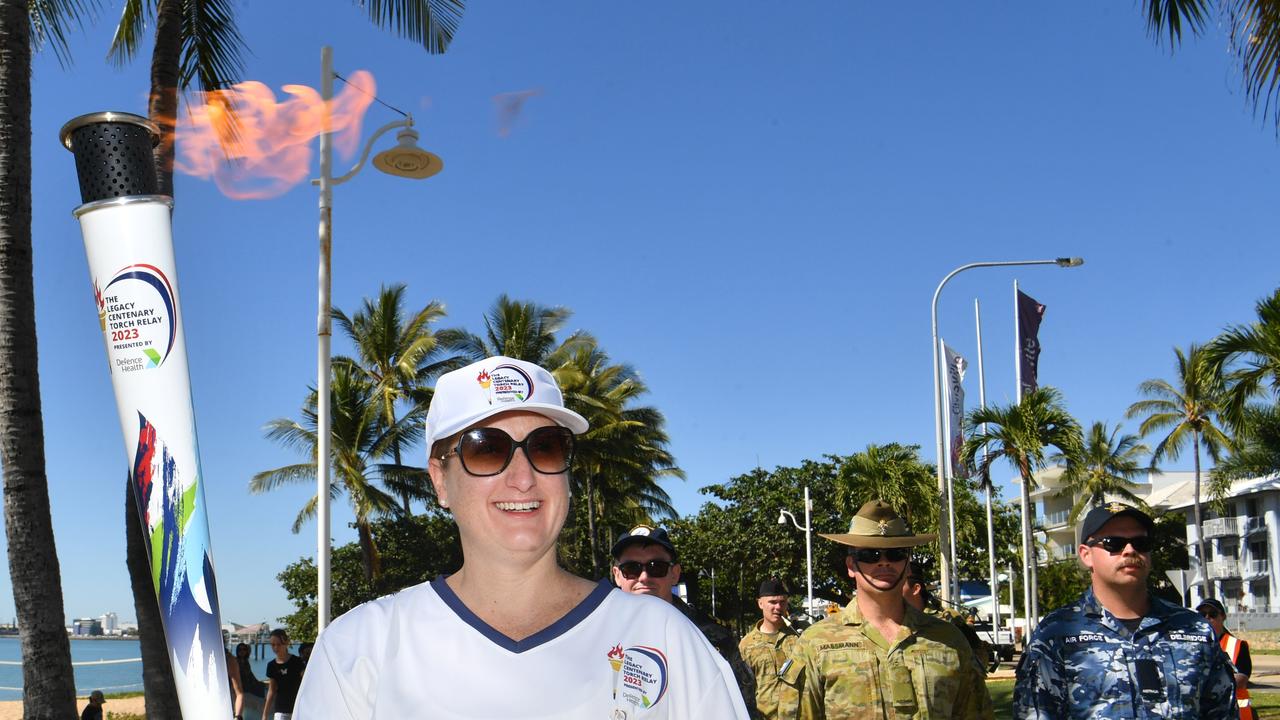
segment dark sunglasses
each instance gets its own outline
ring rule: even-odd
[[[628,561],[619,563],[617,567],[625,579],[632,580],[638,579],[643,571],[653,578],[659,578],[666,577],[674,563],[663,560],[651,560],[644,563],[637,561]]]
[[[558,426],[545,426],[533,430],[522,440],[517,442],[502,429],[491,427],[474,428],[462,434],[453,450],[439,457],[441,461],[454,454],[458,455],[465,470],[473,476],[485,477],[500,474],[508,467],[517,448],[522,448],[531,467],[542,474],[559,474],[567,471],[572,461],[574,449],[574,436],[569,429]]]
[[[1215,619],[1219,617],[1219,615],[1216,611],[1210,610],[1203,610],[1199,613],[1207,619]]]
[[[1100,547],[1112,555],[1123,552],[1126,546],[1131,545],[1137,553],[1146,553],[1151,551],[1155,545],[1152,537],[1143,535],[1134,537],[1116,536],[1109,536],[1098,538],[1092,538],[1085,543],[1092,547]]]
[[[911,554],[910,550],[902,548],[892,548],[883,550],[861,548],[863,549],[856,549],[853,554],[857,562],[862,563],[870,564],[879,562],[882,556],[890,562],[900,562],[909,559]]]

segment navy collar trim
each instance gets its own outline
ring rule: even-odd
[[[514,640],[500,632],[481,619],[463,603],[445,581],[446,576],[440,575],[429,583],[440,598],[462,621],[476,630],[493,643],[510,652],[518,654],[536,648],[565,634],[587,618],[604,600],[612,590],[614,586],[602,579],[589,595],[561,618],[542,630],[522,640]]]

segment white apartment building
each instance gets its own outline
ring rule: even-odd
[[[1170,574],[1170,580],[1183,591],[1191,605],[1208,596],[1219,598],[1227,606],[1229,615],[1244,613],[1280,613],[1280,585],[1271,569],[1280,566],[1280,476],[1275,475],[1236,481],[1226,497],[1227,512],[1219,517],[1208,508],[1207,469],[1202,476],[1202,511],[1206,544],[1207,563],[1196,557],[1196,528],[1194,522],[1194,472],[1150,472],[1133,492],[1158,512],[1181,512],[1186,519],[1188,545],[1191,562],[1189,570]],[[1063,467],[1050,467],[1035,474],[1039,486],[1031,495],[1041,564],[1072,557],[1076,554],[1076,524],[1067,524],[1073,497],[1059,497]]]

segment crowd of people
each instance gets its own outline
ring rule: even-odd
[[[622,535],[612,548],[611,578],[594,582],[570,574],[557,563],[557,542],[568,513],[575,437],[589,430],[586,419],[566,407],[553,375],[535,364],[495,356],[440,377],[427,417],[428,470],[440,505],[454,515],[464,560],[458,571],[358,607],[338,618],[320,635],[305,675],[287,654],[287,638],[273,639],[277,670],[269,670],[265,704],[285,719],[289,705],[299,719],[367,720],[412,717],[644,720],[649,718],[968,719],[993,717],[981,642],[932,603],[921,567],[911,562],[913,548],[936,541],[936,535],[914,533],[886,502],[869,501],[852,517],[848,532],[822,536],[847,547],[844,563],[854,591],[847,607],[801,631],[791,625],[786,586],[767,578],[757,588],[761,618],[741,640],[673,594],[681,572],[678,550],[665,530],[641,525]],[[1222,604],[1208,600],[1194,612],[1149,595],[1153,521],[1137,508],[1115,503],[1092,509],[1079,524],[1078,558],[1090,572],[1091,585],[1076,603],[1048,614],[1031,635],[1015,674],[1014,717],[1021,719],[1166,718],[1249,719],[1247,645],[1225,631]],[[302,681],[295,702],[285,682]]]

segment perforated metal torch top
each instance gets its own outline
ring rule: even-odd
[[[156,125],[144,117],[123,112],[98,112],[77,117],[66,123],[60,131],[60,140],[75,156],[82,202],[88,203],[106,199],[138,195],[155,195],[159,189],[152,149],[160,140],[160,131]]]

